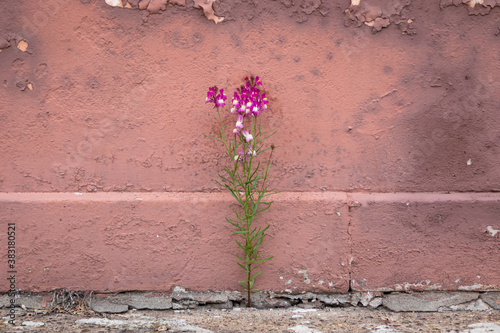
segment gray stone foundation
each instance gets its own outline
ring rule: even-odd
[[[392,292],[388,293],[378,292],[355,292],[340,294],[322,294],[308,293],[296,294],[265,292],[257,292],[252,294],[252,306],[259,309],[297,307],[306,309],[332,307],[353,307],[357,306],[372,308],[384,307],[395,312],[415,311],[420,312],[451,311],[475,311],[500,310],[500,292],[465,292],[443,291],[430,291],[426,292]],[[42,310],[50,310],[56,308],[66,309],[79,302],[83,302],[87,308],[100,313],[122,313],[132,309],[145,310],[179,310],[203,308],[224,309],[229,309],[246,306],[246,299],[244,294],[236,291],[208,292],[199,292],[189,291],[181,287],[176,287],[171,293],[134,292],[127,292],[112,294],[99,294],[84,292],[72,292],[65,290],[58,290],[51,293],[27,293],[19,292],[15,297],[15,306],[25,309]],[[4,308],[10,306],[10,297],[3,293],[0,297],[0,307]],[[65,292],[69,297],[63,298]]]

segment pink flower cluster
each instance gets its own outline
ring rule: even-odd
[[[258,86],[262,86],[262,83],[257,75],[256,77],[251,76],[250,78],[245,78],[245,85],[243,85],[234,92],[234,96],[232,100],[232,106],[230,113],[237,115],[236,123],[232,133],[235,135],[240,135],[245,140],[248,150],[246,153],[240,150],[239,154],[234,157],[235,161],[243,161],[245,157],[250,155],[255,156],[257,155],[255,150],[252,150],[251,143],[253,136],[248,129],[244,129],[244,119],[247,117],[257,117],[262,111],[267,110],[268,99],[266,98],[266,94],[261,92]],[[219,90],[217,86],[210,87],[207,93],[206,103],[213,103],[215,108],[226,105],[224,101],[228,98],[224,93],[223,89]]]
[[[220,89],[220,93],[217,86],[213,86],[215,87],[210,87],[207,93],[206,101],[206,105],[208,103],[214,103],[214,108],[222,106],[225,106],[225,101],[227,97],[224,92],[224,89]]]
[[[241,125],[245,116],[257,117],[261,111],[266,110],[268,101],[264,93],[261,94],[260,90],[257,86],[262,84],[258,76],[257,77],[245,78],[246,84],[237,89],[232,100],[233,106],[231,110],[231,114],[238,114],[237,122],[233,133],[240,133],[243,127]]]

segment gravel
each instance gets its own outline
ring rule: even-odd
[[[201,333],[218,332],[293,332],[316,333],[339,332],[378,332],[395,333],[418,332],[479,333],[500,333],[500,311],[495,310],[476,312],[470,311],[416,312],[395,313],[384,309],[373,309],[357,307],[316,309],[309,311],[292,307],[287,309],[274,309],[262,310],[242,308],[236,308],[232,310],[220,309],[181,310],[177,311],[132,310],[121,314],[103,314],[93,313],[89,316],[74,314],[51,312],[32,312],[19,309],[16,318],[19,326],[13,326],[6,323],[7,309],[0,309],[0,314],[3,318],[0,324],[0,332],[26,332],[34,329],[33,326],[40,326],[35,329],[50,332],[73,332],[77,333],[98,332],[197,332]],[[31,321],[38,324],[25,324]]]

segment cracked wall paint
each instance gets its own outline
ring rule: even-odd
[[[378,32],[392,24],[396,24],[404,33],[413,34],[416,32],[414,27],[412,24],[414,20],[413,19],[402,14],[403,9],[411,4],[411,0],[393,0],[389,1],[381,0],[351,0],[351,6],[345,11],[351,21],[355,22],[359,26],[364,24],[372,28],[374,32]]]
[[[176,103],[169,91],[185,92],[167,81],[171,77],[192,77],[208,58],[239,67],[233,51],[245,53],[245,62],[272,73],[277,93],[315,110],[319,119],[312,119],[315,129],[294,128],[292,132],[305,138],[298,146],[294,158],[280,156],[275,179],[288,190],[391,190],[397,187],[401,190],[433,190],[431,183],[436,183],[439,190],[467,191],[472,185],[478,192],[500,188],[494,174],[498,160],[497,147],[496,114],[492,109],[497,102],[498,75],[475,65],[465,50],[455,51],[453,36],[432,35],[430,45],[443,45],[442,52],[426,61],[419,54],[429,49],[421,41],[417,47],[400,47],[407,36],[396,39],[397,51],[380,48],[369,33],[338,27],[334,34],[317,36],[318,44],[309,39],[311,25],[305,25],[291,35],[260,38],[254,23],[249,25],[247,42],[236,33],[219,35],[221,42],[205,31],[181,26],[174,29],[163,27],[157,35],[141,38],[148,26],[131,14],[126,25],[121,22],[123,11],[108,8],[107,12],[118,16],[114,21],[98,19],[99,14],[86,15],[75,21],[65,38],[78,38],[67,45],[69,49],[79,48],[100,67],[96,73],[86,72],[81,79],[77,71],[78,58],[66,51],[76,66],[66,66],[55,53],[38,59],[27,56],[38,44],[29,39],[28,51],[24,54],[14,46],[24,35],[2,42],[3,68],[11,68],[1,83],[5,89],[16,88],[24,93],[45,88],[36,98],[28,101],[31,110],[42,110],[37,116],[40,129],[56,127],[62,133],[63,105],[73,114],[67,125],[72,135],[60,139],[47,137],[46,141],[54,140],[54,149],[42,146],[44,165],[38,170],[33,164],[16,167],[21,177],[10,176],[2,183],[7,191],[19,183],[19,190],[80,190],[98,182],[98,191],[174,190],[209,191],[218,188],[209,184],[210,168],[221,162],[214,149],[207,150],[201,138],[186,141],[179,132],[163,145],[158,135],[147,137],[144,132],[159,133],[142,108],[154,111],[152,116],[158,118],[163,111],[159,99],[166,100],[165,109],[172,113]],[[369,84],[355,77],[338,86],[336,77],[346,77],[360,66],[364,74],[378,67],[380,76],[368,75]],[[197,164],[197,176],[181,183],[183,163]],[[269,115],[276,124],[281,124],[279,111],[292,109],[295,103],[285,103],[281,97],[277,112]],[[462,135],[467,142],[470,132],[482,136],[476,143],[466,142],[464,148],[452,143],[453,139]],[[167,130],[174,131],[184,120],[174,116],[160,120]],[[261,51],[253,51],[248,42],[252,38],[273,52],[273,59]],[[437,62],[448,57],[465,64],[457,71]],[[482,44],[475,58],[494,59],[495,53]],[[173,58],[167,67],[163,52],[145,62],[161,45]],[[292,69],[298,80],[285,80],[287,73],[280,70],[279,62]],[[363,58],[375,47],[379,55],[369,67]],[[185,55],[197,65],[181,69],[176,66]],[[23,164],[23,149],[10,149],[17,164]],[[339,101],[337,97],[355,92],[361,100]],[[173,20],[187,19],[190,14],[177,8]],[[127,179],[126,171],[132,174],[144,173],[143,184],[137,179]],[[390,43],[395,34],[387,30],[382,42]],[[495,24],[482,27],[485,40]],[[322,59],[309,57],[309,50],[324,54]],[[379,90],[372,96],[357,87],[363,87]],[[459,165],[468,159],[475,162],[465,170]],[[397,103],[402,103],[390,117],[386,112]],[[101,113],[102,104],[119,112]],[[216,45],[220,55],[211,55],[210,45]],[[201,84],[188,83],[190,89],[202,90]],[[340,105],[347,111],[329,110],[331,105]],[[328,95],[333,86],[341,90],[338,95]],[[365,163],[362,156],[371,152],[371,163]],[[100,129],[106,123],[114,125],[110,131]],[[410,80],[403,75],[407,69],[414,74]],[[203,147],[208,152],[205,156],[196,152]],[[307,93],[291,94],[294,89],[301,89]],[[24,61],[23,69],[18,68],[18,58]],[[343,66],[331,67],[331,61],[339,62]],[[221,75],[219,70],[211,70],[210,75]],[[118,32],[125,33],[123,39],[113,35]],[[29,134],[11,133],[12,138]],[[161,186],[155,179],[168,180]],[[99,95],[99,104],[90,95]],[[89,113],[84,117],[74,110]],[[37,16],[29,12],[25,16],[29,18]],[[132,136],[138,140],[125,143]],[[47,35],[50,29],[39,29]],[[410,123],[409,133],[403,129]],[[289,55],[279,49],[291,50]],[[467,152],[465,159],[458,154]],[[86,14],[96,11],[94,6]],[[196,108],[191,101],[188,108]],[[8,166],[2,174],[9,174]],[[227,31],[225,26],[216,31]],[[480,74],[472,76],[470,70]],[[235,22],[227,22],[228,28]],[[418,140],[410,140],[415,134]]]
[[[210,20],[213,20],[216,24],[222,22],[225,18],[216,16],[213,7],[214,2],[215,4],[215,0],[194,0],[195,5],[193,6],[196,8],[202,8],[206,17]]]
[[[462,5],[467,6],[468,14],[471,15],[486,15],[490,13],[491,9],[497,6],[500,6],[500,1],[496,0],[463,0],[459,1],[449,0],[441,0],[440,5],[441,8],[445,8],[451,6],[458,6]]]
[[[113,7],[118,7],[123,8],[145,10],[149,13],[153,14],[162,12],[167,10],[167,6],[170,5],[186,6],[186,0],[117,0],[105,0],[106,4]],[[194,8],[202,8],[204,13],[207,19],[214,21],[216,24],[221,22],[225,19],[216,15],[215,14],[213,7],[215,0],[194,0]]]

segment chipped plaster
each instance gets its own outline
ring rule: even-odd
[[[113,7],[118,7],[123,8],[145,10],[149,13],[153,14],[162,12],[167,10],[167,6],[170,5],[186,6],[186,0],[117,0],[105,0],[106,4]],[[213,7],[215,0],[194,0],[194,8],[202,8],[205,15],[207,19],[214,21],[216,24],[221,22],[225,19],[216,15],[215,14]]]

